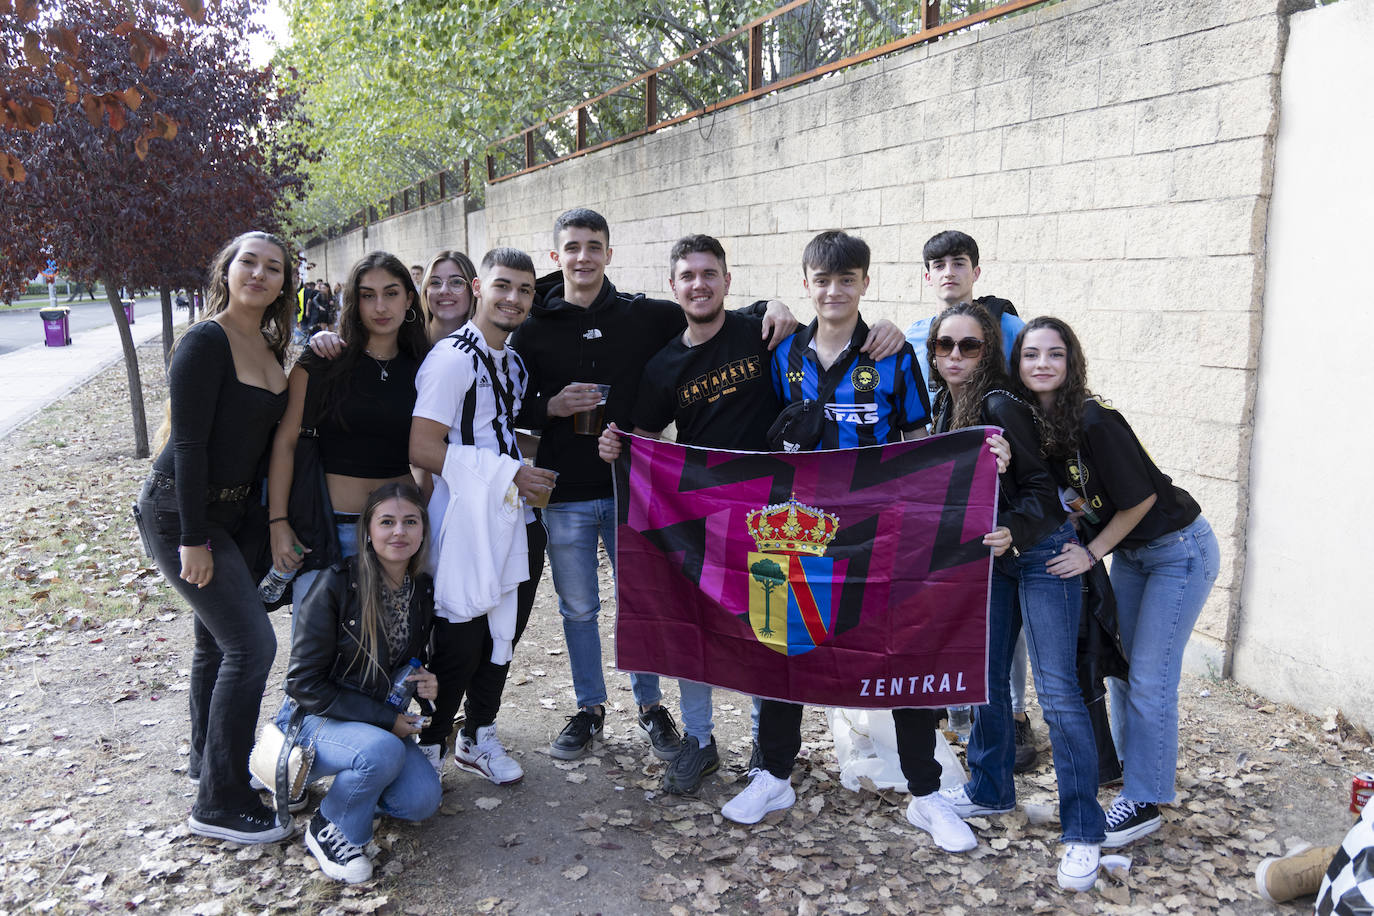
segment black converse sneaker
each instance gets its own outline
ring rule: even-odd
[[[1153,803],[1138,803],[1119,797],[1110,807],[1106,813],[1106,836],[1101,845],[1105,848],[1114,848],[1126,845],[1159,829],[1161,822],[1158,806]]]
[[[289,822],[284,825],[277,821],[275,812],[260,804],[254,811],[210,817],[193,814],[188,818],[188,828],[196,835],[248,845],[274,842],[285,839],[292,834],[292,826]]]
[[[324,874],[336,880],[354,884],[370,880],[374,866],[362,847],[349,842],[337,825],[331,822],[322,814],[317,812],[312,819],[306,832],[305,843],[317,860]]]

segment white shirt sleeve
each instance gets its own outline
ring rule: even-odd
[[[445,339],[433,347],[423,362],[416,376],[416,399],[412,416],[438,422],[453,428],[458,425],[465,396],[474,383],[473,356],[467,351],[454,346]]]

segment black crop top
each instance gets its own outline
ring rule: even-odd
[[[343,395],[336,410],[326,402],[318,423],[321,457],[326,473],[369,479],[399,478],[409,473],[409,441],[411,417],[416,399],[415,379],[419,366],[418,361],[402,353],[381,364],[365,354],[361,354],[348,379],[338,378],[334,384],[343,386]],[[307,358],[301,361],[315,386],[321,383],[329,365],[322,360]],[[383,364],[387,378],[381,379]]]
[[[205,519],[208,489],[231,488],[254,482],[276,425],[285,410],[287,395],[241,382],[237,377],[228,336],[216,321],[202,321],[189,328],[176,347],[168,373],[171,408],[171,437],[153,465],[156,471],[174,477],[181,527],[180,545],[189,546],[205,544],[208,534]]]

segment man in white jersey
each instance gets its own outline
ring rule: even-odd
[[[528,315],[534,298],[534,265],[525,251],[497,247],[486,254],[472,288],[477,301],[472,320],[435,345],[418,371],[410,443],[410,463],[437,475],[429,508],[434,535],[430,560],[434,570],[436,614],[431,665],[440,683],[431,723],[420,735],[420,745],[441,773],[443,750],[460,703],[466,692],[465,724],[454,745],[454,765],[504,786],[524,777],[519,763],[509,756],[496,735],[495,720],[514,648],[527,623],[543,564],[546,534],[530,504],[545,504],[557,475],[522,464],[513,423],[529,377],[519,355],[505,346],[507,337]]]

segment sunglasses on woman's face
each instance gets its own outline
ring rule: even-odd
[[[969,337],[963,338],[957,341],[950,337],[938,337],[934,342],[935,355],[942,357],[948,357],[957,348],[963,357],[975,357],[979,355],[985,342],[977,338]]]

